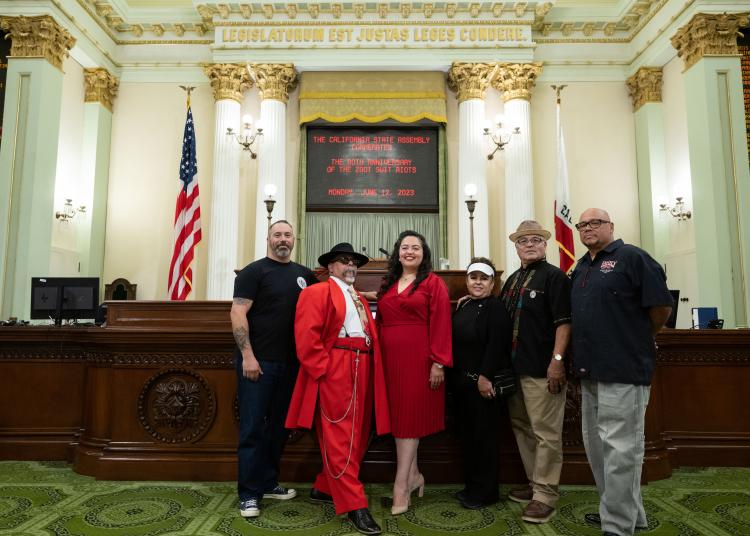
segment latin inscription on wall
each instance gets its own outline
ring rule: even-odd
[[[216,44],[227,48],[263,47],[268,48],[426,48],[436,47],[445,48],[508,48],[533,45],[530,25],[473,25],[435,22],[428,26],[419,25],[365,24],[294,26],[253,25],[245,23],[232,23],[216,28]]]

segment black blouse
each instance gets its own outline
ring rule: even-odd
[[[492,296],[482,299],[468,299],[453,316],[453,351],[454,367],[457,371],[481,374],[490,379],[499,369],[511,367],[510,353],[511,335],[511,323],[508,313],[496,297]]]

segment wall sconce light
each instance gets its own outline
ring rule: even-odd
[[[474,258],[474,233],[473,226],[474,212],[477,200],[473,199],[478,190],[476,185],[472,183],[465,184],[464,193],[469,198],[465,200],[469,214],[470,226],[470,258]]]
[[[666,212],[670,214],[674,217],[679,221],[685,221],[691,218],[692,214],[690,210],[685,210],[685,204],[682,197],[676,197],[676,201],[675,205],[671,207],[665,203],[660,204],[659,207],[660,213]]]
[[[231,127],[227,128],[227,136],[233,136],[238,143],[242,146],[244,151],[249,151],[252,159],[257,159],[257,153],[251,148],[258,138],[263,136],[263,130],[260,119],[256,124],[254,129],[252,117],[250,114],[243,116],[242,122],[243,122],[242,134],[235,133]]]
[[[503,127],[502,116],[497,116],[495,119],[494,131],[488,120],[486,121],[483,129],[484,135],[488,137],[494,145],[494,150],[486,156],[488,160],[493,160],[495,153],[499,150],[503,150],[506,145],[511,141],[512,136],[520,133],[520,128],[516,127],[510,131]]]
[[[264,201],[265,201],[267,211],[268,227],[270,228],[272,218],[272,214],[274,206],[276,201],[274,198],[277,192],[277,189],[275,185],[270,183],[265,185],[264,192],[267,197]]]
[[[72,199],[66,198],[62,211],[56,211],[55,215],[56,219],[66,222],[74,218],[76,213],[85,214],[87,208],[83,205],[79,206],[78,209],[73,208]]]

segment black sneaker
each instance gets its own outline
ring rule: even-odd
[[[263,499],[268,499],[287,500],[292,499],[297,496],[296,490],[277,485],[276,487],[269,491],[263,494]]]
[[[257,498],[253,498],[242,501],[240,501],[239,505],[240,515],[245,518],[259,517],[260,511],[259,501]]]

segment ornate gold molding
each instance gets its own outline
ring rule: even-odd
[[[737,55],[738,51],[736,39],[740,34],[739,29],[748,25],[749,20],[748,13],[712,14],[698,13],[684,26],[680,28],[670,41],[677,52],[678,56],[682,57],[685,63],[685,71],[705,56],[710,55]]]
[[[661,68],[653,67],[642,67],[636,73],[626,80],[628,91],[633,103],[634,113],[643,105],[650,102],[662,102],[662,83],[663,73]]]
[[[263,100],[269,99],[278,100],[285,103],[288,101],[289,92],[294,90],[298,84],[297,74],[293,64],[289,63],[285,64],[261,64],[253,63],[251,67],[254,79]]]
[[[490,84],[490,82],[497,70],[497,64],[489,63],[476,63],[454,62],[448,72],[448,86],[450,90],[456,93],[458,102],[460,103],[470,99],[479,99],[484,100],[486,91]]]
[[[241,103],[243,99],[243,92],[252,86],[252,82],[246,64],[220,63],[203,65],[204,72],[209,79],[214,95],[215,101],[224,100],[234,100]]]
[[[28,17],[22,16],[14,17],[4,16],[0,18],[0,28],[9,33],[12,41],[10,57],[40,57],[45,59],[51,64],[61,70],[64,59],[69,55],[69,51],[75,44],[76,40],[66,29],[61,26],[49,15]]]
[[[536,81],[542,70],[542,62],[534,62],[521,64],[511,63],[499,63],[497,72],[491,81],[492,87],[502,92],[502,98],[505,103],[514,99],[522,99],[530,101],[531,97],[531,93],[535,85]]]
[[[91,69],[84,69],[85,102],[98,102],[112,112],[113,107],[113,102],[117,94],[119,87],[119,80],[103,68],[93,68]]]

